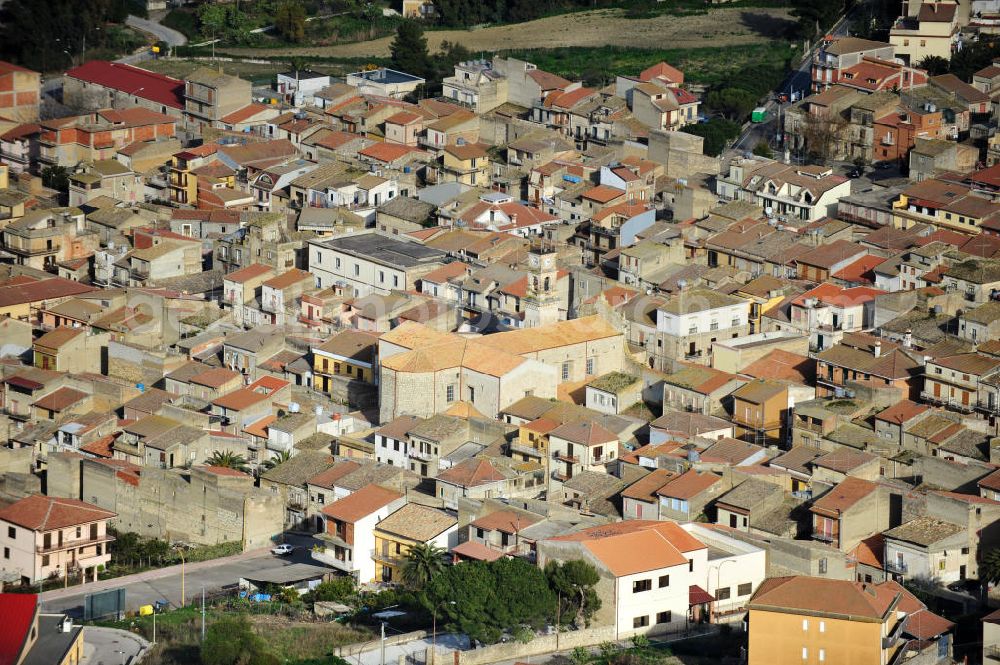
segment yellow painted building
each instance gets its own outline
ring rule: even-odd
[[[920,612],[922,637],[931,641],[939,639],[949,631],[952,624],[928,611],[923,604],[894,581],[872,584],[814,577],[797,576],[771,578],[762,583],[749,602],[749,634],[748,665],[816,664],[845,665],[888,665],[894,662],[908,640],[905,636],[907,614]],[[930,628],[924,632],[925,620]]]
[[[379,522],[374,529],[375,546],[371,555],[375,563],[375,582],[399,582],[402,578],[402,570],[408,553],[412,547],[421,544],[435,545],[446,551],[457,543],[457,519],[443,511],[418,504],[411,503],[404,506]]]
[[[904,193],[892,204],[892,224],[895,228],[907,229],[918,223],[932,224],[940,228],[972,235],[980,234],[983,220],[1000,212],[1000,205],[989,200],[972,194],[959,195],[947,203],[921,199]],[[956,187],[961,192],[964,188]]]
[[[457,182],[479,187],[488,187],[490,183],[489,159],[484,147],[478,144],[464,143],[460,145],[449,145],[444,147],[438,182]]]
[[[368,383],[375,383],[375,374],[374,361],[377,350],[378,336],[367,332],[355,330],[346,330],[332,337],[321,345],[312,349],[313,357],[314,387],[318,390],[330,394],[334,376]]]

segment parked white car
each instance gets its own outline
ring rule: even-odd
[[[285,544],[281,544],[271,549],[272,554],[279,555],[283,556],[291,554],[295,549],[293,545]]]

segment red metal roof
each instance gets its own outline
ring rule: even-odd
[[[34,594],[8,594],[0,594],[0,605],[3,609],[3,618],[4,628],[0,632],[0,663],[6,664],[20,662],[22,652],[26,645],[29,632],[34,622],[36,612],[38,608],[38,596]]]
[[[90,83],[118,90],[132,96],[148,100],[177,109],[184,109],[184,81],[129,65],[98,60],[94,60],[65,72],[67,76]]]

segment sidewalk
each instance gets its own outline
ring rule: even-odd
[[[180,574],[182,566],[178,564],[173,566],[149,570],[129,575],[69,586],[65,588],[46,591],[41,594],[41,601],[53,601],[82,594],[102,591],[140,582],[146,582]],[[265,547],[226,557],[185,564],[184,569],[186,575],[200,570],[213,568],[227,563],[255,558],[268,554],[269,548]]]

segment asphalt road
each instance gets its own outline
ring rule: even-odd
[[[791,103],[783,104],[770,98],[765,105],[768,111],[767,121],[750,124],[733,144],[732,149],[739,151],[749,151],[762,141],[774,147],[777,147],[777,135],[780,129],[778,120],[782,110]],[[800,92],[802,97],[810,95],[812,58],[818,49],[818,44],[800,63],[794,71],[790,72],[775,93],[791,96],[791,92]],[[827,33],[839,37],[848,35],[853,9]]]
[[[142,605],[151,604],[159,600],[165,600],[175,607],[181,605],[181,565],[69,588],[46,591],[42,596],[42,609],[46,612],[65,612],[76,618],[82,618],[85,595],[94,591],[122,587],[126,589],[126,609],[135,611]],[[283,567],[295,563],[306,563],[321,565],[310,557],[311,538],[288,536],[286,541],[298,546],[292,556],[278,557],[267,551],[257,551],[211,561],[187,564],[184,574],[184,594],[188,603],[200,594],[203,585],[208,593],[237,584],[242,575]]]
[[[173,29],[163,25],[155,21],[138,17],[133,15],[129,15],[125,23],[131,27],[153,34],[159,40],[165,42],[173,47],[185,45],[188,41],[185,35]]]

